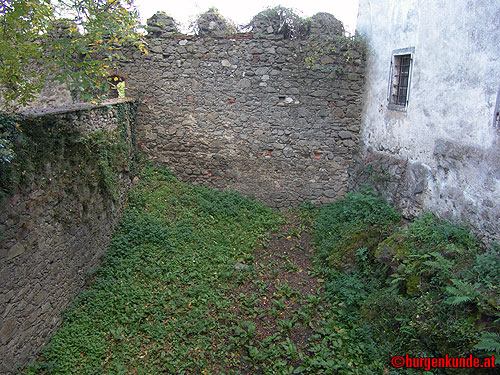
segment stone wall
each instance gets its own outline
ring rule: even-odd
[[[295,38],[285,38],[293,29],[284,34],[275,18],[261,15],[255,20],[253,33],[229,35],[230,30],[217,24],[217,15],[212,14],[200,25],[203,37],[175,34],[175,27],[166,16],[156,16],[151,20],[147,43],[148,55],[135,50],[129,51],[129,59],[116,73],[126,79],[127,95],[140,98],[137,117],[138,145],[149,158],[172,169],[180,179],[221,189],[233,189],[256,198],[274,207],[283,208],[309,201],[317,204],[330,202],[343,196],[347,190],[348,173],[353,152],[358,146],[364,75],[364,54],[362,44],[344,37],[341,23],[330,15],[322,14],[314,18],[310,32]],[[330,34],[320,34],[330,29]]]
[[[72,299],[83,287],[88,271],[97,266],[120,216],[126,193],[130,183],[129,169],[130,153],[130,131],[133,119],[130,102],[106,106],[81,106],[49,111],[27,113],[25,117],[16,119],[23,135],[17,138],[18,158],[13,160],[10,171],[3,165],[2,184],[19,184],[13,191],[2,200],[0,207],[0,374],[14,373],[14,369],[36,355],[61,323],[61,313]],[[111,152],[105,153],[100,140],[110,141]]]
[[[499,240],[498,224],[500,217],[500,207],[494,203],[498,201],[498,176],[500,176],[500,167],[496,161],[500,159],[499,142],[490,150],[485,150],[480,147],[461,145],[438,138],[433,154],[437,165],[433,168],[418,161],[414,161],[391,154],[378,152],[369,147],[356,157],[350,179],[350,190],[358,191],[363,184],[369,183],[409,220],[428,210],[441,218],[456,222],[470,227],[475,235],[486,243]],[[431,202],[428,197],[431,193],[434,197]]]
[[[373,186],[379,195],[384,197],[391,205],[401,212],[406,218],[413,218],[421,214],[424,210],[423,192],[427,189],[428,181],[430,174],[429,168],[422,164],[393,156],[375,152],[371,148],[362,153],[357,154],[354,159],[354,164],[350,178],[350,190],[358,192],[363,184],[369,184]]]

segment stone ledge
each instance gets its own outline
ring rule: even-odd
[[[92,103],[88,102],[82,103],[77,103],[58,107],[34,109],[24,110],[17,113],[21,115],[27,117],[37,117],[49,115],[56,115],[80,111],[89,110],[105,107],[112,106],[120,103],[133,102],[136,100],[132,98],[118,98],[104,101],[100,103]]]

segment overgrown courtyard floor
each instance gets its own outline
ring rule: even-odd
[[[28,369],[26,373],[69,374],[220,374],[301,373],[315,366],[310,351],[321,340],[318,331],[324,324],[321,282],[312,265],[313,248],[311,243],[310,220],[296,212],[280,214],[233,192],[219,192],[178,182],[168,172],[151,169],[146,170],[143,182],[131,194],[129,203],[102,265],[91,278],[90,284],[67,312],[64,323],[38,361]]]
[[[310,206],[281,214],[234,192],[223,192],[179,182],[168,170],[145,167],[138,185],[131,191],[126,209],[100,267],[90,276],[88,285],[68,308],[62,325],[38,360],[24,371],[25,375],[44,374],[138,374],[419,374],[421,369],[396,369],[390,365],[390,357],[407,353],[415,357],[434,357],[449,354],[459,358],[474,355],[486,360],[495,353],[500,357],[500,337],[497,332],[500,313],[498,305],[500,255],[497,247],[486,249],[465,229],[424,214],[411,224],[401,223],[401,216],[381,198],[371,193],[347,194],[346,198],[318,210]],[[477,369],[433,369],[429,374],[475,374]],[[496,373],[491,368],[480,373]]]

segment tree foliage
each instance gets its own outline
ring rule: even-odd
[[[67,83],[75,95],[84,100],[96,99],[108,84],[105,78],[118,60],[123,59],[122,49],[125,45],[134,44],[144,51],[144,45],[138,32],[139,18],[132,0],[2,0],[0,7],[0,93],[2,99],[0,109],[12,109],[29,103],[48,81],[52,79]]]

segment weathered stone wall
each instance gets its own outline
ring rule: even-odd
[[[423,212],[424,208],[423,193],[427,188],[428,181],[430,172],[429,168],[422,164],[393,156],[375,152],[370,149],[362,153],[356,155],[354,159],[354,164],[350,178],[350,190],[358,192],[363,184],[369,184],[373,186],[379,195],[383,196],[391,205],[403,213],[406,218],[414,218]]]
[[[130,58],[117,73],[126,79],[127,95],[140,98],[137,117],[139,146],[149,158],[170,167],[181,180],[247,193],[274,207],[282,208],[308,201],[319,204],[330,202],[344,195],[347,190],[348,173],[353,151],[357,149],[364,75],[364,55],[362,47],[338,34],[322,35],[312,33],[302,39],[285,39],[283,34],[276,33],[277,25],[259,22],[253,33],[221,36],[221,27],[213,27],[214,35],[210,34],[210,22],[204,29],[203,37],[176,35],[166,19],[156,25],[148,37],[148,54],[142,54],[137,50],[129,52]]]
[[[33,149],[30,156],[40,156],[47,150],[47,158],[35,161],[41,168],[34,167],[31,157],[16,162],[25,170],[19,175],[27,181],[21,181],[18,188],[1,202],[0,211],[0,374],[14,373],[16,366],[25,364],[28,359],[35,356],[61,322],[61,313],[73,296],[82,289],[87,272],[96,267],[120,216],[126,193],[130,184],[128,156],[131,150],[125,147],[111,159],[106,159],[111,163],[106,170],[99,169],[99,161],[103,161],[103,155],[92,155],[90,151],[103,150],[94,148],[92,142],[83,141],[87,136],[108,134],[107,140],[113,143],[117,138],[111,135],[122,136],[130,140],[130,127],[133,121],[129,102],[108,106],[86,106],[70,109],[47,111],[43,113],[30,113],[19,125],[27,138],[36,127],[38,134],[34,144],[47,148]],[[116,186],[104,186],[102,172],[115,173]],[[44,136],[57,137],[53,142]]]
[[[355,158],[353,171],[350,176],[350,190],[358,191],[363,184],[368,183],[374,186],[377,192],[384,197],[407,218],[413,218],[425,211],[430,211],[441,218],[460,223],[470,227],[474,233],[486,243],[499,240],[498,224],[500,217],[500,208],[496,203],[498,199],[498,176],[500,176],[500,167],[496,161],[500,159],[499,142],[490,150],[485,150],[480,147],[461,145],[440,139],[436,143],[433,153],[437,165],[433,168],[423,163],[376,151],[370,147]],[[435,197],[431,202],[428,198],[431,194]]]

